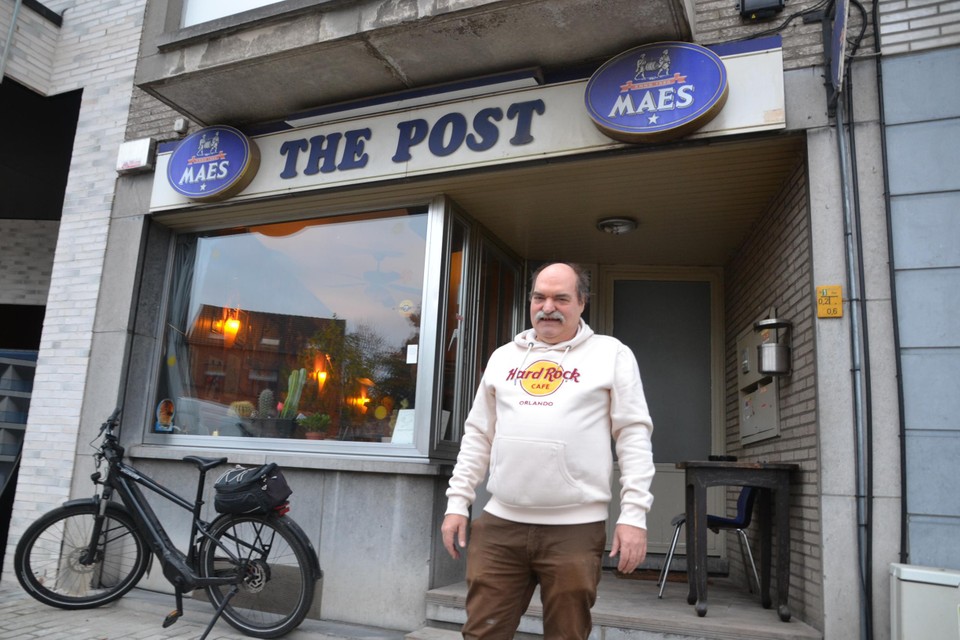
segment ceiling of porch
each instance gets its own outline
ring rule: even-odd
[[[750,139],[695,141],[658,149],[635,147],[616,153],[420,179],[325,192],[294,198],[210,206],[157,216],[170,227],[195,228],[262,222],[266,217],[282,220],[368,207],[373,208],[445,194],[520,257],[533,260],[565,260],[598,264],[698,266],[722,266],[733,255],[804,158],[803,136],[784,134]],[[596,229],[597,220],[608,217],[629,217],[639,222],[636,232],[614,236]]]

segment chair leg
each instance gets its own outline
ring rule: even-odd
[[[677,525],[671,545],[662,567],[658,584],[659,588],[658,598],[661,599],[664,591],[668,573],[678,541],[681,530],[683,526],[683,521],[677,524]]]
[[[736,530],[739,535],[741,546],[741,552],[743,553],[745,548],[745,555],[749,560],[757,587],[757,593],[760,593],[760,582],[756,566],[745,531],[741,528]],[[748,585],[750,593],[754,593],[750,581],[748,575]]]

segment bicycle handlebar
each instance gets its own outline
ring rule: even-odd
[[[103,434],[104,432],[109,430],[111,432],[116,427],[119,422],[119,418],[121,414],[121,408],[117,407],[101,426],[100,430],[100,434]]]

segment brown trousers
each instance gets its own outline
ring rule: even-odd
[[[594,603],[601,574],[602,556],[606,539],[604,522],[575,525],[533,525],[512,522],[484,513],[472,524],[467,550],[467,621],[461,632],[466,640],[512,640],[537,585],[540,585],[545,640],[584,640],[589,637],[592,625],[590,610]]]

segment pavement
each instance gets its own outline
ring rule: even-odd
[[[175,608],[174,596],[136,588],[116,602],[98,608],[70,611],[50,607],[35,600],[25,593],[13,577],[4,576],[0,584],[0,640],[196,640],[202,635],[215,611],[207,602],[184,598],[184,615],[174,624],[164,630],[162,623],[166,615]],[[406,632],[327,621],[307,619],[295,630],[285,636],[286,640],[404,640]],[[249,638],[220,619],[207,637],[207,640],[239,640]]]

